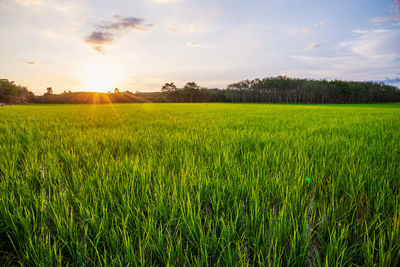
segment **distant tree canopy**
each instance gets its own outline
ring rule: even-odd
[[[167,83],[162,86],[161,91],[163,93],[165,102],[227,102],[228,100],[225,95],[225,90],[217,89],[213,89],[205,88],[201,87],[194,82],[187,82],[183,88],[179,88],[173,83]]]
[[[47,88],[46,92],[47,90],[46,94],[50,95],[54,94],[53,93],[52,87],[47,87]]]
[[[115,93],[82,92],[74,92],[59,94],[45,94],[42,96],[36,96],[35,102],[39,103],[60,104],[98,104],[121,103],[138,103],[149,102],[143,98],[132,93],[128,91],[122,92],[119,91]]]
[[[0,82],[0,102],[9,104],[28,103],[33,101],[35,97],[33,93],[29,91],[28,90],[27,88],[23,86],[17,85],[12,81],[8,81],[7,79],[1,79]]]
[[[162,88],[166,101],[171,102],[246,102],[269,103],[359,103],[386,102],[400,102],[400,90],[396,87],[382,83],[372,82],[359,82],[335,80],[331,81],[325,80],[319,80],[291,78],[284,76],[276,76],[267,78],[241,81],[228,85],[225,90],[200,88],[196,83],[192,82],[187,83],[183,88],[179,89],[172,83],[165,84]]]
[[[334,81],[291,78],[284,76],[278,76],[259,79],[239,81],[228,85],[226,89],[208,88],[200,87],[196,82],[187,82],[182,88],[178,88],[173,82],[165,83],[162,87],[160,92],[133,93],[128,91],[121,91],[117,88],[107,93],[65,91],[61,94],[54,94],[52,88],[48,87],[44,96],[36,96],[25,87],[17,85],[5,79],[0,79],[0,102],[15,104],[32,102],[41,103],[69,103],[73,104],[128,103],[159,102],[198,102],[271,103],[363,103],[386,102],[400,102],[400,88],[379,82],[359,82],[335,80]]]
[[[166,83],[162,86],[161,91],[166,97],[168,99],[173,99],[177,97],[178,96],[174,95],[178,89],[174,83],[173,82],[171,83]]]

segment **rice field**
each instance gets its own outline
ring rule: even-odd
[[[233,266],[252,265],[275,266],[396,266],[400,259],[400,104],[350,105],[210,104],[118,104],[114,105],[40,105],[0,107],[0,265],[53,266],[112,266],[162,265]]]

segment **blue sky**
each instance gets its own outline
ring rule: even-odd
[[[107,91],[117,87],[121,90],[140,91],[159,91],[163,83],[174,81],[179,87],[188,81],[196,81],[200,86],[224,88],[227,84],[244,79],[262,78],[267,76],[284,75],[295,77],[359,80],[386,80],[399,86],[400,68],[400,0],[356,0],[348,1],[281,0],[277,1],[245,0],[151,0],[131,1],[113,0],[81,1],[37,0],[0,0],[0,30],[3,38],[0,44],[0,78],[7,78],[28,87],[36,93],[42,93],[51,85],[56,93],[66,90],[79,91]]]

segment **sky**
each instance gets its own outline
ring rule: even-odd
[[[339,79],[363,81],[384,81],[400,87],[400,0],[222,0],[78,0],[0,0],[0,78],[5,78],[26,86],[36,94],[43,94],[50,86],[56,94],[65,90],[78,91],[109,91],[117,87],[122,91],[158,91],[165,82],[174,82],[179,87],[190,81],[195,81],[201,86],[212,88],[225,88],[228,84],[242,80],[281,75],[303,78],[324,79]]]

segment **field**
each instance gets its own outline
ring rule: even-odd
[[[370,105],[282,105],[252,104],[120,104],[116,105],[40,105],[0,107],[0,264],[93,266],[108,265],[218,265],[331,266],[340,265],[395,266],[400,260],[400,104]]]

